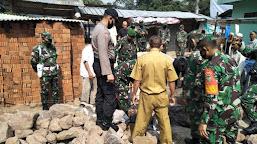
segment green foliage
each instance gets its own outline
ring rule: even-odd
[[[119,7],[119,8],[131,10],[132,9],[137,9],[136,4],[135,5],[134,0],[117,0],[112,4],[114,5]]]
[[[103,2],[100,0],[83,0],[84,4],[92,4],[99,5],[103,5]]]

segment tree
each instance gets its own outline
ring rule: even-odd
[[[90,4],[99,5],[103,5],[103,2],[100,0],[83,0],[84,4]]]
[[[131,10],[133,10],[137,9],[137,7],[134,1],[135,0],[117,0],[112,4],[118,7],[119,8]]]
[[[209,16],[210,14],[210,9],[209,11],[210,7],[210,0],[199,0],[199,13],[202,14]],[[195,7],[196,1],[194,0],[184,0],[183,2],[184,4],[183,11],[186,11],[195,12]]]

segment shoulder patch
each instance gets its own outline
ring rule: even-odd
[[[218,84],[214,76],[214,73],[212,69],[210,68],[208,68],[204,70],[205,74],[205,88],[206,94],[218,95],[218,93],[219,95]]]
[[[107,33],[105,33],[105,38],[108,39],[109,38],[109,34]]]

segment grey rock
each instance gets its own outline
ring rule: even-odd
[[[19,139],[16,137],[12,137],[7,139],[5,144],[20,144]]]
[[[24,138],[28,136],[29,135],[33,134],[33,130],[15,130],[15,136],[18,138]]]
[[[157,140],[156,136],[152,136],[151,134],[147,132],[146,136],[138,136],[134,138],[133,143],[134,144],[144,144],[142,143],[149,144],[157,144]]]
[[[11,129],[8,125],[7,122],[1,122],[0,120],[0,143],[3,142],[4,142],[9,138],[13,136],[13,133]]]
[[[48,135],[49,131],[48,129],[41,129],[34,131],[34,134],[37,134],[35,133],[42,135],[44,137],[46,137]]]
[[[13,130],[24,130],[29,129],[33,127],[34,123],[38,117],[40,115],[36,112],[22,111],[18,112],[12,116],[12,118],[8,120],[8,124],[12,129]]]
[[[75,138],[69,143],[71,144],[86,144],[86,142],[89,138],[88,132],[84,131],[85,132],[81,133]]]
[[[115,124],[129,122],[129,118],[123,110],[118,110],[116,109],[113,115],[113,121],[111,121]]]
[[[46,137],[46,138],[48,142],[48,143],[55,144],[56,142],[56,135],[53,133],[49,133]]]
[[[2,114],[4,115],[0,115],[0,121],[2,122],[6,122],[11,119],[12,119],[13,115],[14,114],[7,113]]]
[[[83,125],[84,123],[84,117],[73,117],[72,121],[73,125],[73,127],[78,127]]]
[[[239,142],[240,142],[244,141],[246,137],[245,134],[244,134],[242,129],[239,129],[237,136],[237,137],[236,141]]]
[[[37,119],[36,124],[36,128],[39,129],[43,128],[44,129],[48,129],[51,119],[49,112],[50,111],[42,111],[40,112],[39,113],[39,117]]]
[[[19,139],[20,144],[28,144],[25,140],[21,139]]]
[[[64,117],[60,119],[59,124],[60,125],[62,129],[66,130],[70,128],[71,128],[73,123],[72,124],[73,117],[70,115],[66,115],[68,116],[64,116]]]
[[[44,137],[40,134],[36,133],[36,134],[29,135],[26,139],[26,141],[30,144],[46,144],[47,142],[46,138]]]
[[[104,138],[104,144],[117,144],[121,143],[121,137],[118,135],[117,134],[112,128],[110,128]]]
[[[253,134],[255,135],[250,135],[250,136],[247,141],[248,144],[257,144],[257,134]]]
[[[66,104],[56,104],[52,106],[51,106],[49,110],[50,115],[52,119],[57,118],[61,119],[63,117],[67,115],[71,115],[73,116],[75,112],[75,110],[73,106]]]
[[[52,119],[49,126],[49,130],[52,132],[57,132],[62,131],[62,129],[60,125],[59,124],[60,119],[56,118]]]
[[[184,139],[187,138],[191,138],[191,130],[188,128],[183,127],[179,126],[175,126],[173,127],[172,128],[172,139],[174,143],[179,144],[185,144]]]
[[[104,138],[99,135],[98,133],[94,132],[89,132],[89,140],[88,138],[86,143],[89,144],[103,144],[104,142]]]
[[[83,133],[83,129],[80,127],[73,127],[68,130],[63,131],[57,134],[56,138],[58,139],[56,140],[65,140],[77,137],[80,133]]]
[[[95,125],[96,124],[90,121],[88,123],[87,121],[84,125],[84,130],[89,132],[89,134],[94,133],[99,134],[97,135],[102,135],[103,131],[99,126]]]

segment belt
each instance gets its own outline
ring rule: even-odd
[[[43,70],[48,70],[52,71],[58,67],[56,66],[52,66],[50,67],[44,67]]]
[[[150,94],[146,92],[141,89],[140,90],[148,95],[158,95],[166,91],[166,90],[163,91],[159,93],[152,93]]]

